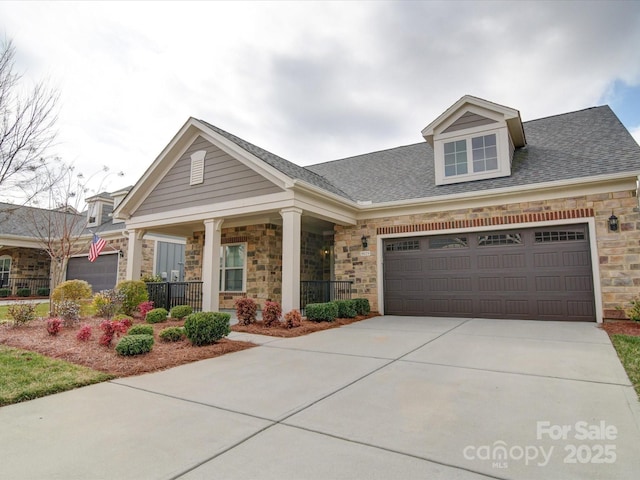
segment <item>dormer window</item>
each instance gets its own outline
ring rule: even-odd
[[[508,176],[511,174],[511,164],[515,147],[525,146],[524,133],[518,111],[471,96],[465,96],[422,131],[424,137],[433,148],[436,184],[441,185]]]
[[[88,218],[87,227],[96,226],[100,223],[102,203],[95,201],[88,204]]]

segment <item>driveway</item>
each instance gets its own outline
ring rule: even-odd
[[[383,316],[302,337],[281,339],[234,333],[231,338],[252,339],[262,346],[156,373],[112,381],[0,409],[0,478],[21,479],[143,479],[357,479],[598,478],[635,479],[640,468],[640,412],[638,400],[606,334],[593,324],[575,323]]]

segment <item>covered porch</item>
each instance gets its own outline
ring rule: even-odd
[[[184,282],[154,287],[160,293],[157,298],[172,307],[175,302],[190,304],[195,310],[214,311],[234,308],[235,298],[247,296],[254,299],[262,307],[266,301],[275,301],[281,304],[283,312],[303,309],[307,303],[350,297],[351,282],[336,282],[334,276],[334,223],[300,208],[290,207],[259,216],[246,216],[239,218],[211,218],[200,221],[158,226],[147,229],[128,229],[129,245],[127,260],[127,279],[138,279],[142,273],[142,237],[149,232],[183,236],[186,240],[184,264]],[[172,290],[181,293],[174,296]]]

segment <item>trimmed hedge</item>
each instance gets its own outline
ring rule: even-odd
[[[174,306],[170,311],[170,317],[179,319],[183,319],[184,318],[192,313],[193,313],[193,308],[191,306],[187,305],[177,305],[179,306]]]
[[[184,326],[186,335],[194,346],[198,346],[209,345],[214,343],[230,333],[230,314],[218,312],[198,312],[187,316]]]
[[[186,336],[185,331],[183,327],[169,327],[164,329],[159,332],[159,337],[162,341],[167,342],[175,342],[183,340]]]
[[[333,302],[326,303],[322,303],[308,304],[305,307],[305,314],[308,320],[315,321],[333,321],[337,318],[338,314],[338,306]]]
[[[16,292],[18,297],[27,297],[31,296],[31,289],[29,288],[18,288]]]
[[[355,304],[353,300],[337,300],[332,303],[335,303],[338,309],[338,313],[337,318],[355,318],[357,315]]]
[[[150,325],[136,324],[129,328],[128,332],[127,330],[127,335],[152,335],[154,334],[154,330],[152,326]]]
[[[50,295],[50,289],[48,288],[38,288],[36,292],[37,294],[37,296],[44,296],[46,297]]]
[[[148,312],[146,316],[146,323],[160,323],[166,321],[169,313],[166,309],[162,308],[157,308]]]
[[[93,296],[91,285],[87,282],[83,280],[69,280],[59,284],[59,285],[55,287],[51,296],[52,302],[57,303],[66,300],[78,301],[84,299],[89,299]]]
[[[0,298],[2,298],[9,297],[11,294],[11,289],[9,288],[0,288]]]
[[[368,315],[370,312],[370,307],[369,300],[365,298],[355,298],[357,299],[353,299],[356,311],[358,315]]]
[[[129,356],[138,355],[150,352],[154,343],[154,339],[152,335],[146,335],[128,335],[123,337],[117,344],[115,349],[118,354],[124,356]]]

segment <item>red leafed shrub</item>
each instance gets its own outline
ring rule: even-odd
[[[87,341],[91,338],[92,334],[92,329],[91,325],[86,325],[85,323],[80,329],[76,335],[77,340],[82,341]]]
[[[126,333],[130,325],[131,327],[131,322],[126,319],[121,321],[113,321],[107,320],[103,321],[100,325],[100,329],[104,332],[99,340],[99,344],[105,346],[109,346],[113,340],[114,336],[118,336]]]
[[[276,326],[278,324],[281,317],[282,311],[281,307],[278,302],[266,301],[262,310],[262,318],[263,322],[266,327]]]
[[[59,318],[48,318],[46,324],[47,332],[52,336],[56,336],[61,330],[63,321]]]
[[[284,315],[284,321],[283,323],[285,327],[289,329],[294,328],[301,326],[302,319],[301,314],[298,310],[292,310]]]
[[[246,297],[240,297],[235,300],[236,314],[240,325],[249,325],[256,321],[257,305],[254,299]]]
[[[143,319],[145,318],[147,313],[152,310],[154,309],[154,302],[152,301],[144,301],[139,304],[137,308],[140,313],[140,314]]]

